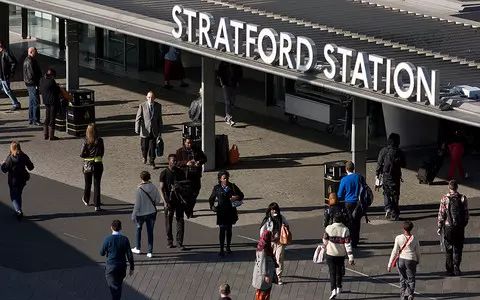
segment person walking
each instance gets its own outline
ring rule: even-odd
[[[232,227],[238,220],[238,214],[237,209],[232,202],[244,200],[244,193],[233,183],[229,182],[230,175],[228,171],[224,170],[217,173],[218,184],[214,186],[211,194],[209,198],[210,209],[217,214],[216,223],[219,227],[219,237],[220,249],[219,256],[225,256],[225,238],[226,240],[226,253],[231,254],[233,253],[231,249]],[[215,207],[215,201],[217,201],[217,205]]]
[[[462,179],[468,178],[468,174],[465,171],[463,164],[463,157],[465,149],[464,148],[464,139],[462,136],[462,132],[457,130],[453,136],[451,141],[448,144],[448,149],[450,153],[451,159],[449,170],[447,176],[447,180],[448,182],[454,178],[457,169],[461,180]]]
[[[158,190],[154,184],[150,181],[151,177],[150,173],[146,171],[143,171],[139,174],[142,181],[138,186],[136,192],[136,199],[132,215],[132,219],[136,224],[136,247],[132,248],[132,252],[136,254],[141,254],[141,235],[143,224],[146,224],[148,244],[148,248],[147,257],[152,258],[153,254],[153,243],[154,239],[153,235],[157,212],[156,205],[161,203],[160,200],[160,195]]]
[[[83,170],[85,182],[84,193],[82,200],[85,205],[88,206],[90,202],[92,180],[93,178],[94,190],[94,199],[95,211],[101,211],[101,180],[104,169],[102,160],[105,152],[103,139],[99,137],[97,128],[95,124],[91,122],[86,129],[86,136],[83,140],[82,148],[80,156],[84,159],[84,165]]]
[[[342,214],[336,214],[333,220],[333,224],[327,226],[322,240],[326,250],[326,259],[329,269],[331,288],[331,295],[328,299],[335,299],[342,291],[342,284],[345,268],[345,257],[348,256],[349,264],[354,266],[354,258],[352,250],[350,232],[347,226],[343,224],[344,220]]]
[[[256,257],[255,264],[253,272],[252,285],[256,290],[255,300],[270,300],[271,291],[273,284],[278,282],[278,280],[275,269],[276,265],[272,245],[272,238],[273,234],[270,230],[265,230],[262,235],[257,245],[256,252]]]
[[[241,66],[240,66],[222,61],[219,66],[218,71],[218,77],[223,91],[225,106],[225,121],[228,125],[233,126],[235,125],[232,114],[232,108],[234,105],[237,92],[241,80],[243,76],[243,70]]]
[[[177,48],[173,47],[168,47],[167,45],[168,49],[164,57],[165,62],[164,69],[164,88],[171,89],[174,87],[170,83],[171,80],[180,80],[181,82],[180,87],[188,87],[188,84],[184,81],[185,77],[185,71],[182,63],[181,54],[181,50]]]
[[[1,169],[3,173],[8,173],[8,183],[10,191],[10,197],[15,211],[15,215],[19,221],[23,217],[22,202],[22,194],[28,180],[30,179],[30,175],[27,170],[31,171],[34,169],[34,165],[31,161],[28,155],[21,150],[20,142],[14,141],[10,144],[10,152],[6,159],[1,163]]]
[[[460,265],[462,260],[462,255],[465,237],[465,227],[468,225],[469,217],[468,201],[466,196],[459,193],[458,190],[458,185],[455,180],[451,180],[448,186],[449,192],[442,197],[438,215],[438,227],[437,234],[443,236],[446,252],[446,268],[447,274],[457,276],[461,275]]]
[[[135,124],[135,132],[141,136],[141,146],[143,161],[145,165],[147,162],[147,155],[149,158],[149,163],[152,168],[155,169],[156,148],[157,139],[161,137],[163,124],[162,115],[162,108],[161,104],[155,101],[155,97],[152,91],[149,91],[146,96],[147,101],[140,104],[136,115]]]
[[[360,236],[361,216],[354,215],[355,210],[359,204],[359,197],[361,189],[362,176],[355,173],[355,165],[351,160],[346,163],[346,168],[347,176],[343,177],[340,182],[339,188],[337,194],[338,198],[344,200],[345,206],[348,213],[348,221],[351,237],[352,243],[351,241],[352,247],[357,248]]]
[[[40,87],[39,89],[42,96],[43,102],[45,106],[45,118],[43,126],[43,132],[45,140],[58,140],[58,137],[55,136],[55,119],[57,114],[60,109],[60,99],[61,89],[55,80],[56,74],[56,70],[49,68],[46,72],[45,76],[40,79]]]
[[[283,284],[282,278],[284,262],[285,249],[285,245],[281,244],[280,240],[282,225],[286,226],[289,230],[289,225],[285,217],[280,213],[280,209],[279,205],[275,201],[268,206],[266,211],[264,219],[262,221],[260,231],[260,235],[262,237],[263,231],[267,230],[271,231],[273,235],[272,240],[272,246],[273,252],[277,265],[276,272],[278,280],[278,286]]]
[[[180,168],[185,172],[187,180],[190,180],[192,185],[194,196],[188,204],[185,212],[188,218],[194,218],[194,209],[196,202],[198,196],[201,188],[202,166],[207,162],[207,158],[204,152],[200,148],[193,145],[192,142],[193,141],[191,137],[187,136],[184,141],[184,146],[180,148],[176,151],[177,165]]]
[[[126,237],[121,234],[122,224],[120,220],[113,220],[113,221],[110,227],[112,234],[104,239],[103,243],[100,250],[100,255],[106,257],[105,277],[111,294],[112,300],[121,300],[123,280],[126,277],[127,261],[128,260],[130,266],[129,275],[132,276],[134,272],[134,262],[133,255],[130,248],[130,243],[127,237]]]
[[[4,41],[0,40],[0,87],[4,92],[10,99],[12,103],[11,111],[17,110],[21,108],[21,104],[11,90],[10,83],[14,75],[17,65],[17,61],[15,57],[11,51],[7,47]]]
[[[387,267],[387,271],[390,272],[394,261],[398,255],[396,263],[400,277],[400,298],[403,300],[413,300],[415,291],[415,278],[418,264],[420,263],[421,252],[419,240],[412,234],[414,224],[409,221],[404,221],[402,225],[403,233],[395,237],[395,243]]]
[[[24,82],[27,88],[28,93],[29,97],[29,124],[33,124],[38,126],[42,125],[40,121],[40,106],[39,87],[40,81],[42,74],[39,64],[36,58],[37,53],[37,49],[34,47],[28,47],[28,55],[25,59],[23,65],[23,70]]]
[[[172,226],[174,214],[176,219],[176,224],[177,230],[176,239],[178,247],[182,250],[186,250],[183,244],[184,234],[184,224],[185,226],[184,215],[185,207],[174,191],[174,183],[185,180],[185,173],[176,166],[177,162],[176,155],[171,153],[168,157],[168,167],[160,173],[160,196],[164,204],[165,218],[165,226],[167,238],[167,248],[173,248],[173,239]]]
[[[344,204],[339,202],[338,198],[336,193],[330,193],[329,196],[329,205],[325,207],[324,214],[324,227],[325,229],[328,225],[332,225],[333,223],[334,216],[340,213],[343,217],[344,222],[343,223],[345,226],[350,227],[350,223],[351,223],[349,214]]]
[[[377,162],[376,175],[376,179],[382,178],[383,183],[385,214],[385,218],[388,220],[394,219],[395,220],[399,220],[400,211],[399,207],[400,189],[402,178],[402,168],[405,168],[406,162],[404,152],[399,148],[400,142],[400,136],[395,133],[391,133],[388,139],[388,145],[380,151]]]

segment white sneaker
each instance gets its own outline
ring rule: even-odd
[[[332,290],[331,297],[330,295],[329,299],[335,299],[337,294],[336,291],[337,290]]]
[[[342,292],[342,288],[337,287],[336,292],[336,294],[337,296],[341,294]]]
[[[147,253],[147,257],[150,258],[152,258],[153,254],[152,256],[152,253]]]
[[[131,249],[132,253],[136,254],[140,254],[141,253],[140,249],[138,249],[135,247]]]
[[[231,119],[229,123],[229,124],[232,128],[236,123]]]

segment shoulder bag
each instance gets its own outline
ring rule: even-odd
[[[318,245],[314,253],[313,258],[313,262],[317,264],[321,264],[325,263],[326,259],[325,254],[326,256],[326,251],[324,246],[322,245]]]
[[[152,198],[145,190],[140,187],[138,188],[143,191],[147,196],[151,202],[155,210],[155,213],[157,213],[157,209],[155,203],[155,202]]]
[[[280,244],[284,245],[288,245],[292,243],[293,238],[290,230],[282,223],[281,231],[280,236]]]
[[[232,199],[232,207],[236,208],[237,207],[241,206],[243,203],[244,202],[240,200],[238,201],[233,201]],[[236,194],[235,188],[235,184],[232,183],[233,196],[237,195]]]
[[[99,146],[97,144],[97,148],[94,155],[93,160],[84,160],[83,173],[85,174],[92,173],[94,170],[94,160],[97,155]]]
[[[412,237],[414,235],[410,235],[406,242],[405,243],[400,250],[399,253],[397,253],[392,263],[392,267],[396,267],[397,265],[398,260],[400,255]]]

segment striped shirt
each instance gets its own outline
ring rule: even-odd
[[[326,248],[326,254],[332,256],[336,256],[343,257],[348,256],[349,260],[353,260],[354,259],[351,245],[351,241],[349,229],[341,223],[333,223],[332,225],[328,225],[325,229],[324,237],[323,238],[323,242]]]

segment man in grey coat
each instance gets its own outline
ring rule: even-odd
[[[155,170],[156,146],[157,138],[161,137],[161,134],[163,125],[161,104],[154,101],[154,95],[152,91],[148,91],[146,98],[148,100],[139,105],[135,121],[135,132],[141,136],[141,144],[143,163],[147,164],[147,154],[149,157],[149,163]]]

